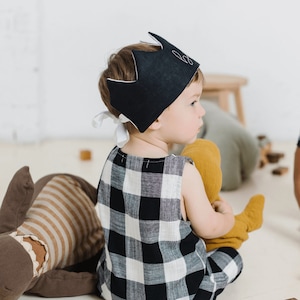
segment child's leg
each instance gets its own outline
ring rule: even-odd
[[[240,274],[242,270],[243,266],[242,258],[236,250],[232,248],[227,247],[223,247],[215,250],[208,253],[206,273],[201,283],[198,291],[194,299],[209,300],[216,299],[217,296],[222,293],[222,292],[228,284],[234,281]]]

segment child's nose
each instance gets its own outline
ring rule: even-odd
[[[199,103],[199,116],[202,117],[206,114],[206,112],[203,106]]]

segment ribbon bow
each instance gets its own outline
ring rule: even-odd
[[[130,122],[130,121],[127,117],[122,114],[120,114],[118,118],[116,117],[111,113],[107,110],[101,112],[94,117],[92,121],[93,126],[97,128],[101,127],[103,120],[107,118],[111,118],[117,126],[117,127],[114,134],[117,146],[121,148],[128,142],[129,138],[129,134],[127,130],[124,125],[124,123]]]

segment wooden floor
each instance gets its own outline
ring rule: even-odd
[[[295,143],[277,143],[273,142],[273,150],[280,151],[286,155],[277,164],[268,164],[264,168],[256,170],[249,181],[245,182],[237,191],[221,193],[233,206],[235,213],[239,213],[244,207],[250,197],[256,193],[263,193],[266,198],[263,227],[259,230],[250,234],[250,238],[242,245],[240,252],[244,261],[244,269],[240,277],[224,291],[218,299],[223,300],[282,300],[294,297],[300,299],[300,214],[294,198],[292,181],[293,159],[295,147]],[[0,199],[2,199],[10,179],[17,170],[24,165],[30,166],[31,173],[34,181],[47,174],[55,172],[71,173],[81,176],[96,186],[98,181],[103,164],[108,153],[113,145],[111,141],[76,140],[68,141],[50,141],[39,144],[27,145],[0,144]],[[279,165],[289,167],[289,172],[281,176],[272,175],[271,171]],[[79,152],[84,149],[92,150],[92,161],[80,161]],[[81,296],[70,298],[58,298],[67,300],[75,299],[82,300],[99,299],[93,296]],[[22,296],[21,300],[36,299],[35,297]]]

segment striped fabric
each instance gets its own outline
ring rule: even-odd
[[[95,208],[92,202],[80,187],[79,183],[69,176],[65,175],[57,175],[50,180],[44,187],[35,200],[28,212],[24,223],[17,229],[18,235],[32,235],[36,237],[47,245],[49,258],[43,272],[56,268],[63,268],[94,256],[103,247],[103,234],[100,222]]]

